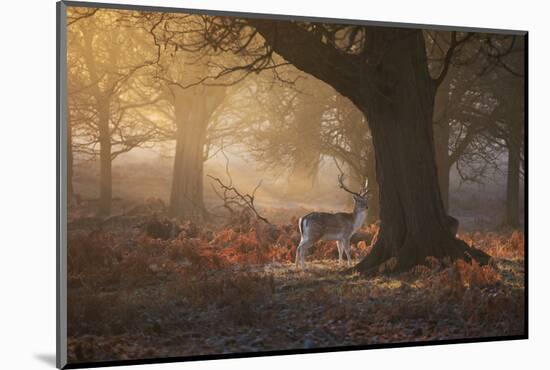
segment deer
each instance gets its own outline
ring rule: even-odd
[[[352,191],[344,185],[343,179],[345,175],[341,174],[338,177],[339,187],[352,195],[354,202],[354,208],[352,213],[337,212],[339,213],[314,212],[310,213],[300,218],[298,224],[301,239],[296,251],[296,255],[295,264],[297,269],[300,264],[301,269],[304,270],[304,259],[308,248],[318,241],[324,240],[327,241],[331,240],[336,241],[339,255],[339,264],[342,264],[342,256],[344,251],[347,257],[347,265],[351,267],[351,253],[350,240],[353,234],[357,232],[362,226],[367,216],[368,205],[367,201],[368,191],[368,179],[359,193]]]

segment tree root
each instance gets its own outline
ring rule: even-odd
[[[445,241],[444,248],[433,248],[426,247],[420,248],[410,240],[405,241],[400,248],[392,248],[382,239],[378,239],[375,244],[370,254],[367,256],[355,266],[344,271],[344,273],[359,273],[365,276],[370,276],[382,274],[405,272],[418,265],[428,265],[427,258],[432,257],[440,259],[448,258],[452,261],[462,259],[468,262],[474,260],[482,265],[489,263],[491,256],[479,249],[471,247],[463,241],[459,239],[448,239]],[[391,253],[396,250],[398,253]]]

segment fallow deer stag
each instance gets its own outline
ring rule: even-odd
[[[297,268],[299,262],[302,269],[304,268],[304,261],[307,250],[310,247],[316,242],[322,240],[333,240],[337,242],[339,257],[339,263],[342,264],[342,253],[346,253],[348,266],[351,266],[351,259],[350,240],[353,234],[359,230],[365,221],[367,214],[367,209],[368,179],[363,189],[358,193],[349,190],[343,183],[343,173],[338,178],[340,188],[351,194],[354,201],[354,209],[352,213],[335,213],[313,212],[299,219],[299,230],[301,235],[301,239],[296,252],[296,258],[295,263]]]

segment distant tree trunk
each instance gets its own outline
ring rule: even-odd
[[[293,166],[289,178],[287,194],[292,197],[296,197],[300,200],[304,199],[316,183],[318,174],[321,155],[320,140],[321,122],[323,111],[322,107],[310,104],[306,101],[301,105],[299,105],[296,113],[297,127],[295,149],[293,157]]]
[[[317,182],[318,172],[320,160],[320,156],[318,152],[309,150],[311,151],[300,151],[301,153],[297,156],[290,172],[287,195],[300,199],[304,198]]]
[[[111,214],[112,200],[112,164],[111,149],[112,145],[110,128],[109,124],[110,116],[110,101],[109,94],[102,91],[99,84],[99,74],[96,68],[96,62],[93,53],[93,42],[94,34],[86,32],[83,34],[85,46],[83,50],[83,54],[86,61],[86,65],[90,74],[90,80],[94,82],[91,87],[97,105],[98,123],[98,131],[100,151],[99,157],[100,174],[98,216],[107,216]],[[112,76],[108,75],[105,82],[105,86],[112,86],[111,80]],[[113,64],[116,60],[116,55],[111,53],[109,56]]]
[[[205,210],[203,196],[203,157],[204,137],[201,132],[196,132],[196,136],[193,138],[190,133],[178,125],[177,132],[176,146],[170,202],[170,214],[179,219],[199,221],[203,220],[205,216]]]
[[[170,211],[171,215],[180,219],[199,221],[205,217],[205,210],[203,196],[203,153],[206,136],[206,130],[208,123],[204,110],[199,101],[189,94],[179,93],[175,104],[176,130],[176,145],[170,201]]]
[[[222,101],[225,95],[225,89],[215,88],[207,88],[203,86],[185,90],[177,88],[174,101],[176,121],[176,149],[175,153],[169,211],[172,216],[182,220],[192,220],[198,222],[203,221],[206,215],[203,194],[203,182],[204,148],[206,140],[208,125],[212,114]]]
[[[506,205],[506,210],[505,225],[515,228],[519,226],[519,192],[520,172],[521,150],[521,126],[518,124],[513,124],[511,128],[512,129],[511,138],[508,143],[508,161],[507,182]]]
[[[381,94],[374,94],[371,101],[365,101],[361,107],[368,117],[375,148],[378,180],[380,187],[381,217],[381,228],[372,252],[355,267],[359,270],[368,273],[378,271],[380,264],[395,257],[395,270],[405,270],[418,264],[423,264],[428,256],[440,258],[447,256],[468,259],[468,255],[476,255],[479,259],[486,260],[487,256],[471,248],[451,234],[439,187],[435,155],[432,124],[434,97],[434,86],[428,71],[424,41],[421,31],[380,28],[369,28],[369,41],[374,49],[380,51],[380,59],[374,84]]]
[[[445,210],[449,212],[449,197],[450,175],[449,143],[450,131],[449,125],[445,122],[434,125],[435,156],[438,175],[438,180],[440,188],[441,196]]]
[[[99,134],[100,156],[100,185],[99,208],[98,212],[100,216],[107,216],[111,214],[112,202],[112,177],[111,136],[109,124],[109,107],[108,103],[101,104],[99,111]]]
[[[450,91],[453,81],[452,76],[455,69],[451,66],[451,71],[445,76],[444,80],[439,86],[435,92],[434,101],[433,126],[435,153],[435,158],[438,174],[438,180],[440,188],[441,196],[445,210],[449,213],[449,197],[450,175],[451,160],[449,152],[450,128],[447,115],[450,102]]]

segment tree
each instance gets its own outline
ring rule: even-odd
[[[432,79],[428,70],[424,39],[421,30],[374,27],[355,27],[355,36],[349,36],[351,49],[357,42],[358,36],[363,34],[360,51],[354,54],[342,52],[339,48],[324,42],[311,31],[294,23],[257,20],[250,20],[251,24],[262,34],[272,49],[299,68],[328,83],[343,95],[349,98],[368,118],[373,138],[377,167],[377,176],[380,188],[381,226],[379,235],[372,251],[356,268],[362,272],[375,272],[382,263],[392,258],[396,259],[396,268],[402,270],[423,262],[427,256],[461,258],[477,257],[486,261],[486,255],[472,249],[464,242],[455,238],[450,231],[439,189],[434,153],[432,121],[434,98],[438,79]]]
[[[290,85],[283,83],[277,83],[261,77],[253,79],[250,89],[246,95],[241,95],[239,99],[249,101],[244,105],[244,112],[233,124],[239,126],[245,124],[247,128],[233,138],[244,143],[250,151],[252,158],[261,163],[265,169],[286,171],[288,177],[287,196],[302,201],[306,200],[308,193],[317,181],[318,173],[322,158],[322,149],[321,136],[323,116],[327,109],[327,103],[334,93],[331,89],[321,82],[305,75],[297,84]]]
[[[443,201],[448,210],[449,184],[449,175],[451,167],[455,164],[462,181],[480,182],[500,170],[502,155],[508,144],[507,135],[503,123],[508,117],[519,114],[519,126],[523,125],[521,118],[523,111],[516,103],[523,104],[523,92],[521,76],[523,43],[522,39],[515,36],[502,36],[483,34],[472,34],[467,43],[449,61],[448,73],[438,89],[436,96],[434,118],[434,131],[437,164]],[[425,33],[432,49],[429,54],[432,58],[431,65],[435,65],[442,60],[446,44],[448,49],[449,40],[444,38],[441,32],[430,31]],[[503,91],[508,91],[511,101],[504,104],[502,96]],[[499,117],[498,112],[504,107],[508,107],[505,119]],[[514,87],[506,86],[512,79],[517,81]]]
[[[514,36],[494,36],[482,34],[476,34],[458,56],[454,56],[445,81],[438,90],[435,107],[434,122],[436,149],[436,159],[439,171],[442,197],[448,201],[449,173],[451,166],[455,164],[462,181],[483,182],[483,180],[501,169],[503,153],[508,150],[507,173],[507,213],[504,224],[517,228],[519,215],[518,202],[522,149],[524,108],[523,103],[523,40]]]
[[[476,182],[482,182],[484,177],[488,176],[498,169],[498,160],[501,151],[490,142],[486,140],[489,127],[492,123],[491,115],[495,108],[496,102],[487,90],[487,81],[479,77],[472,66],[452,66],[446,81],[437,91],[434,118],[434,135],[440,188],[445,208],[449,210],[449,195],[450,175],[451,167],[455,165],[463,181]]]
[[[211,116],[224,97],[224,91],[220,89],[215,90],[210,87],[199,86],[185,91],[175,91],[174,97],[175,101],[175,110],[177,130],[176,135],[176,145],[169,211],[172,215],[181,219],[201,220],[206,216],[203,197],[203,165],[208,155],[205,151],[208,124]]]
[[[194,31],[204,42],[194,41],[181,46],[202,50],[206,48],[215,52],[231,52],[243,56],[241,65],[225,68],[219,74],[234,72],[244,75],[269,69],[274,70],[279,65],[272,56],[278,55],[299,69],[325,82],[351,101],[367,117],[371,130],[375,152],[377,177],[380,188],[381,226],[373,251],[355,268],[366,273],[378,271],[379,266],[393,258],[399,271],[424,262],[427,256],[476,259],[486,263],[488,256],[454,237],[441,197],[436,166],[432,124],[436,90],[447,74],[452,56],[469,38],[469,34],[449,32],[450,42],[438,74],[433,78],[429,70],[424,36],[421,30],[370,26],[353,26],[319,23],[219,17],[202,17],[203,24]]]
[[[295,197],[303,198],[318,181],[318,173],[321,160],[321,153],[320,140],[322,120],[326,108],[321,94],[309,94],[300,94],[297,98],[293,116],[294,129],[289,131],[290,135],[289,141],[294,144],[292,154],[292,168],[289,175],[288,190],[289,195]]]
[[[194,78],[199,79],[208,73],[207,61],[199,60],[191,63],[183,52],[174,52],[168,62],[162,78],[169,92],[167,98],[170,103],[173,120],[176,126],[175,139],[176,143],[169,208],[171,215],[180,219],[199,221],[203,220],[206,215],[203,196],[203,166],[208,154],[206,143],[207,139],[208,128],[212,115],[226,97],[226,86],[205,86],[201,84],[193,84]]]
[[[520,182],[522,175],[522,166],[524,149],[525,101],[523,96],[525,83],[524,78],[525,74],[524,43],[523,38],[512,37],[504,40],[498,40],[490,44],[491,52],[487,54],[486,70],[492,70],[495,83],[494,95],[498,101],[492,128],[493,136],[501,141],[496,141],[497,144],[503,143],[503,145],[508,151],[507,169],[506,212],[503,222],[504,226],[519,227],[519,200]]]
[[[144,40],[150,36],[142,32],[120,27],[117,23],[119,12],[95,10],[82,15],[79,9],[75,9],[73,14],[69,14],[69,58],[73,59],[71,65],[76,66],[80,72],[74,74],[69,87],[69,124],[71,136],[71,159],[74,152],[94,157],[99,156],[100,173],[99,190],[99,214],[104,216],[111,214],[112,190],[112,161],[119,155],[150,142],[156,133],[156,126],[139,110],[158,101],[150,87],[150,80],[142,73],[143,69],[155,63],[155,55]]]

